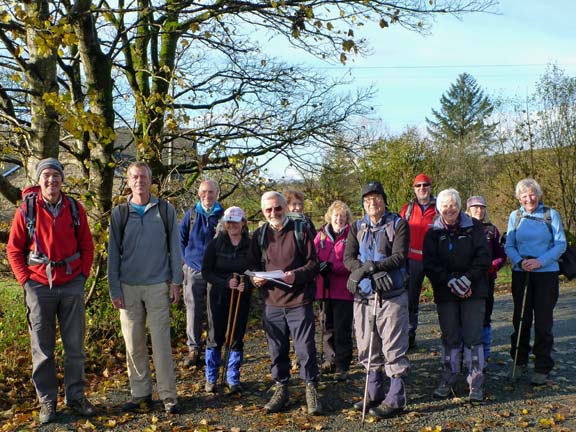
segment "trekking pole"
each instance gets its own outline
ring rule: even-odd
[[[228,314],[227,327],[225,336],[224,349],[224,358],[222,363],[222,367],[221,382],[222,384],[224,382],[224,378],[227,372],[227,367],[229,355],[230,343],[230,333],[232,318],[232,314],[234,306],[235,289],[231,289],[229,308]],[[233,277],[238,277],[235,273]]]
[[[527,288],[528,290],[530,272],[526,272],[526,276],[523,293],[519,324],[515,350],[513,366],[512,375],[512,381],[516,380],[515,374],[517,363],[519,347],[521,335],[524,316],[525,310],[525,305],[527,294]]]
[[[231,333],[229,339],[229,345],[231,345],[232,344],[235,333],[235,331],[237,320],[242,292],[243,291],[238,291],[238,294],[236,298],[235,312],[234,313]],[[245,281],[245,277],[244,276],[240,276],[240,277],[243,282]]]
[[[326,294],[328,289],[329,281],[327,276],[322,276],[323,280],[323,292],[321,301],[319,302],[320,318],[320,355],[321,365],[323,365],[325,361],[324,354],[324,335],[326,319],[326,301],[327,303]]]
[[[370,329],[369,349],[368,358],[368,362],[366,374],[365,383],[363,403],[362,411],[361,428],[363,428],[364,424],[367,402],[368,398],[369,378],[371,362],[372,353],[373,349],[373,341],[374,335],[376,328],[376,309],[378,301],[378,293],[376,290],[374,298],[374,304],[372,314],[369,318],[368,322]]]

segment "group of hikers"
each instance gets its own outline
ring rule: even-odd
[[[288,406],[292,344],[305,388],[307,412],[312,415],[324,414],[318,383],[321,373],[334,375],[337,381],[347,381],[355,344],[358,360],[366,370],[364,396],[353,408],[384,419],[400,414],[406,407],[405,380],[410,371],[409,350],[417,346],[418,309],[424,276],[431,282],[441,332],[442,372],[432,396],[445,399],[453,394],[462,363],[466,368],[470,402],[484,400],[484,368],[490,356],[492,314],[496,274],[508,259],[512,266],[512,291],[514,302],[510,354],[514,358],[513,379],[528,373],[529,352],[535,355],[531,384],[544,386],[553,367],[553,310],[559,295],[559,259],[567,246],[560,214],[542,204],[542,190],[534,179],[522,179],[514,192],[521,206],[510,214],[505,243],[489,218],[486,201],[481,195],[468,198],[464,207],[456,189],[446,189],[433,196],[431,177],[421,173],[414,178],[414,199],[404,205],[399,214],[389,211],[383,185],[377,181],[367,182],[360,191],[364,216],[355,221],[346,202],[334,201],[325,213],[325,223],[317,230],[303,213],[304,195],[296,190],[266,192],[261,196],[261,210],[265,221],[250,236],[245,213],[238,205],[224,209],[218,201],[219,187],[212,179],[200,182],[197,202],[179,222],[173,205],[151,194],[152,172],[145,162],[134,162],[127,168],[127,183],[131,192],[126,202],[112,209],[108,248],[108,280],[111,303],[118,309],[125,346],[131,397],[121,408],[130,412],[152,403],[154,390],[147,340],[147,327],[150,334],[157,392],[168,415],[180,413],[170,335],[170,307],[183,297],[186,308],[187,367],[205,365],[205,392],[217,394],[219,379],[232,395],[243,392],[240,376],[252,290],[258,288],[262,301],[262,318],[271,362],[272,396],[263,408],[272,414]],[[62,191],[64,167],[56,158],[41,159],[36,168],[37,185],[23,190],[23,200],[15,214],[6,251],[14,274],[24,289],[32,352],[32,377],[40,404],[40,423],[56,421],[58,385],[55,360],[56,320],[64,348],[65,404],[83,417],[98,412],[84,394],[84,341],[85,327],[84,286],[92,264],[94,245],[83,206]],[[315,302],[319,303],[320,353],[316,347]],[[207,340],[202,340],[204,319],[207,323]],[[530,343],[534,323],[534,344]]]

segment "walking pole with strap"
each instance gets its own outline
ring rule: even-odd
[[[521,336],[523,322],[525,310],[525,306],[530,276],[530,272],[526,272],[526,276],[523,293],[519,324],[517,337],[516,342],[514,358],[512,374],[511,376],[513,381],[516,379],[515,374],[516,369],[517,365],[518,354]]]
[[[368,323],[370,330],[368,361],[366,373],[364,393],[361,424],[361,428],[363,428],[365,419],[366,409],[368,397],[369,379],[371,360],[373,349],[373,344],[374,334],[376,330],[376,308],[379,300],[378,290],[374,294],[374,304],[372,314],[369,318]]]
[[[234,309],[234,300],[236,289],[231,289],[229,308],[228,314],[227,327],[225,336],[224,351],[224,358],[222,362],[222,366],[221,383],[224,383],[224,381],[227,371],[230,349],[230,342],[231,340],[230,333],[232,321],[232,313]],[[235,278],[238,276],[234,273],[233,277]]]

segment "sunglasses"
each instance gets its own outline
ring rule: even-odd
[[[430,185],[430,183],[418,183],[420,184],[415,184],[414,187],[417,188],[429,187]]]
[[[265,208],[264,211],[267,214],[271,214],[272,212],[273,211],[277,213],[281,212],[283,209],[283,207],[281,206],[275,206],[277,207]]]

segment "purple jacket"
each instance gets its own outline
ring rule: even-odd
[[[502,268],[506,261],[506,255],[503,247],[500,242],[500,233],[496,226],[491,223],[483,223],[484,231],[488,245],[488,248],[491,254],[492,258],[491,266],[488,271],[488,275],[490,279],[497,279],[497,272]]]
[[[325,261],[332,264],[332,269],[328,277],[329,285],[324,296],[324,276],[318,275],[316,283],[317,284],[316,299],[326,299],[343,300],[353,301],[354,297],[346,288],[348,277],[350,273],[345,267],[343,261],[347,237],[350,228],[348,224],[334,239],[326,223],[318,232],[315,238],[314,242],[317,252],[319,262]]]

